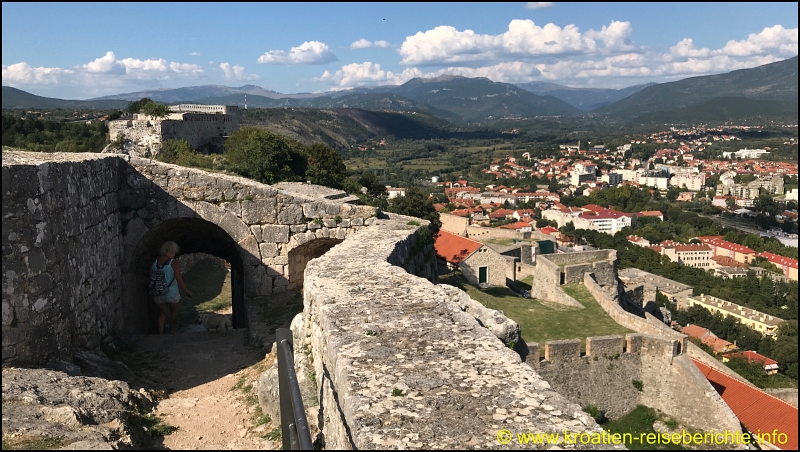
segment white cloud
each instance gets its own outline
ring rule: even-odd
[[[338,60],[334,54],[325,43],[317,41],[307,41],[297,47],[292,47],[288,53],[281,50],[274,50],[266,52],[258,58],[257,62],[263,64],[271,64],[290,65],[307,64],[318,65],[330,63]]]
[[[754,34],[750,34],[746,40],[738,41],[731,40],[721,49],[721,53],[732,56],[750,56],[757,55],[776,54],[782,56],[793,56],[798,54],[798,28],[790,29],[786,29],[780,25],[774,25],[776,26],[764,28],[760,33]]]
[[[540,27],[530,20],[511,20],[507,31],[498,35],[479,34],[469,29],[460,31],[451,26],[442,26],[407,37],[399,49],[404,64],[432,65],[474,64],[500,60],[524,60],[544,56],[588,54],[630,51],[635,47],[629,42],[632,30],[629,22],[613,21],[599,31],[590,30],[582,34],[576,25],[567,25],[563,28],[551,23]],[[601,41],[604,45],[600,48],[596,41]]]
[[[406,68],[403,72],[399,73],[383,70],[380,64],[369,62],[362,63],[354,63],[342,66],[343,67],[333,73],[326,71],[317,80],[328,82],[340,88],[349,88],[358,86],[371,85],[401,84],[413,78],[422,76],[423,74],[418,68]]]
[[[74,71],[55,67],[51,68],[43,67],[32,67],[26,62],[15,63],[7,66],[2,64],[2,84],[10,86],[27,85],[58,84],[62,76],[71,75]]]
[[[536,10],[537,9],[549,8],[554,6],[554,2],[527,2],[525,7],[528,9]]]
[[[251,80],[258,79],[260,76],[253,74],[247,74],[244,67],[237,65],[232,66],[226,62],[219,65],[220,69],[224,72],[226,80]]]
[[[192,52],[188,55],[193,56],[201,56],[201,53],[197,52]]]
[[[362,38],[352,43],[350,46],[351,49],[361,49],[368,48],[372,46],[372,42],[366,39]]]
[[[116,60],[114,52],[108,51],[104,56],[96,59],[89,63],[82,66],[86,71],[91,73],[112,74],[120,75],[125,74],[126,70],[124,66]]]
[[[361,49],[373,47],[387,48],[391,46],[387,41],[383,40],[378,40],[373,42],[363,38],[352,43],[350,46],[351,49]]]

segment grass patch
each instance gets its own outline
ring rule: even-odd
[[[178,428],[164,423],[162,419],[157,416],[150,414],[133,414],[131,418],[131,424],[140,429],[150,432],[151,437],[151,441],[160,438],[162,438],[171,434],[178,430]]]
[[[2,450],[50,450],[59,449],[68,445],[74,442],[60,437],[50,437],[39,435],[26,435],[14,437],[8,434],[4,431],[2,434]]]
[[[193,299],[182,295],[178,316],[178,325],[186,325],[194,322],[198,312],[215,312],[232,306],[231,285],[231,273],[214,260],[206,259],[196,263],[183,277],[187,286],[193,293]]]
[[[263,436],[264,439],[267,439],[272,441],[279,442],[282,440],[282,433],[280,425]]]
[[[524,299],[505,287],[491,287],[484,290],[470,284],[462,275],[456,273],[439,277],[442,283],[455,286],[467,292],[470,297],[491,309],[501,310],[510,318],[519,324],[522,329],[522,336],[526,342],[538,342],[543,357],[545,341],[580,338],[617,334],[623,335],[632,331],[617,324],[601,307],[582,284],[563,285],[564,291],[583,305],[583,309],[532,299]],[[534,283],[532,277],[522,280],[528,284]],[[584,343],[581,350],[585,350]]]
[[[658,418],[657,413],[651,408],[639,404],[636,408],[621,418],[602,424],[603,428],[611,433],[617,433],[622,435],[630,433],[633,438],[638,438],[639,434],[656,433],[653,428],[653,424]],[[636,442],[629,444],[624,444],[631,449],[658,450],[685,450],[685,448],[674,444],[647,444],[647,442],[637,443]]]
[[[492,239],[484,242],[485,243],[490,244],[494,244],[503,246],[507,246],[514,245],[514,244],[522,242],[522,240],[510,239]]]

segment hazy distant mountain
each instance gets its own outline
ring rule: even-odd
[[[512,116],[526,117],[541,116],[563,116],[580,115],[581,111],[565,102],[552,96],[540,96],[510,84],[493,82],[486,78],[470,78],[455,76],[442,76],[435,78],[415,78],[391,90],[394,93],[440,110],[448,111],[468,121],[484,120],[490,117],[497,118]]]
[[[578,88],[570,87],[548,82],[530,82],[528,83],[516,83],[517,86],[538,95],[550,95],[562,100],[583,111],[589,111],[615,102],[636,93],[649,86],[655,85],[655,83],[636,85],[620,89],[588,88]]]
[[[43,97],[39,96],[8,86],[2,86],[2,109],[26,109],[33,108],[54,109],[58,108],[73,109],[110,109],[123,108],[128,105],[128,101],[112,100],[89,100],[85,101],[77,100],[67,100]]]
[[[674,82],[660,84],[648,87],[639,92],[605,107],[594,110],[593,114],[616,117],[630,118],[649,113],[663,111],[672,111],[703,103],[715,98],[745,98],[798,104],[798,57],[788,59],[750,69],[744,69],[722,74],[689,78]]]
[[[798,102],[782,102],[771,100],[752,99],[741,97],[719,97],[701,103],[675,110],[646,113],[635,118],[635,123],[680,124],[688,124],[705,123],[717,121],[740,121],[745,119],[774,120],[787,120],[796,119],[798,115]]]
[[[200,99],[235,95],[239,95],[243,100],[244,94],[251,95],[256,95],[273,99],[284,98],[302,98],[319,96],[319,94],[299,94],[289,95],[270,90],[254,85],[246,85],[239,87],[231,87],[220,85],[204,85],[200,86],[195,86],[171,89],[166,89],[148,90],[100,97],[92,100],[103,100],[114,99],[132,101],[146,97],[159,102],[170,103],[195,102]]]

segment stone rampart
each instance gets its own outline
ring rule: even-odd
[[[580,355],[580,339],[571,340],[549,341],[545,344],[547,358],[543,360],[527,359],[528,363],[561,394],[582,406],[595,405],[611,419],[622,417],[640,404],[656,409],[676,419],[686,426],[707,431],[740,431],[738,420],[707,380],[682,350],[679,340],[644,334],[629,334],[626,338],[627,345],[624,350],[622,336],[591,337],[586,339],[586,355]],[[531,349],[538,349],[538,344],[528,344]]]
[[[530,240],[530,232],[525,232],[525,233],[515,230],[470,225],[466,227],[466,237],[483,242],[490,240],[501,239]]]
[[[247,298],[284,291],[293,282],[299,286],[306,263],[375,219],[375,208],[319,199],[305,194],[278,189],[243,178],[200,171],[124,155],[58,154],[3,152],[3,190],[4,222],[3,253],[3,362],[66,359],[78,347],[95,347],[107,334],[121,330],[143,332],[153,325],[154,305],[148,303],[146,285],[149,269],[161,245],[168,240],[177,241],[183,254],[209,253],[231,263],[234,327],[247,327]]]
[[[469,225],[469,218],[450,214],[446,214],[440,213],[439,217],[442,224],[441,229],[448,232],[461,236],[467,236],[467,229]]]
[[[320,423],[327,449],[421,448],[433,445],[443,448],[498,448],[494,433],[505,425],[521,431],[599,431],[593,421],[577,406],[551,391],[543,380],[474,316],[457,302],[464,294],[410,274],[402,268],[419,251],[407,240],[418,228],[408,226],[406,219],[392,220],[376,220],[370,231],[362,230],[308,264],[305,275],[303,320],[306,339],[296,346],[309,345],[312,351],[320,403]]]

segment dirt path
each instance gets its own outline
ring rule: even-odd
[[[281,445],[278,426],[262,415],[253,385],[260,375],[275,362],[275,354],[265,355],[265,349],[246,345],[246,331],[242,329],[229,331],[227,336],[215,331],[206,331],[203,326],[191,323],[196,308],[208,307],[219,313],[231,313],[228,290],[230,277],[210,267],[198,266],[197,271],[190,271],[185,277],[188,286],[202,289],[200,280],[214,281],[207,297],[199,297],[195,291],[194,306],[190,306],[191,301],[181,308],[178,331],[174,334],[135,336],[131,342],[138,362],[136,372],[166,388],[168,398],[160,401],[153,413],[170,426],[177,427],[176,431],[164,437],[163,447],[169,449],[279,449]],[[288,292],[270,297],[269,312],[263,313],[260,319],[252,319],[274,327],[287,327],[298,308],[298,294]]]

